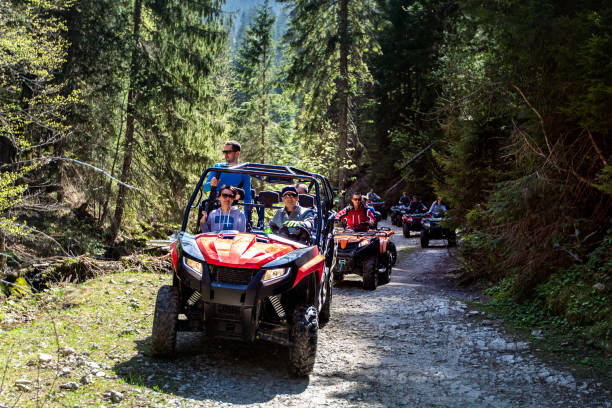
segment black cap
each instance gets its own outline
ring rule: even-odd
[[[286,186],[282,189],[281,194],[282,197],[286,192],[291,192],[297,195],[298,194],[297,189],[293,186]]]

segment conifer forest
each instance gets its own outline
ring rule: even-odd
[[[172,274],[172,259],[167,250],[150,244],[176,239],[187,204],[203,171],[224,160],[226,141],[240,142],[239,162],[289,166],[327,177],[334,192],[333,212],[349,206],[354,192],[379,194],[388,215],[404,193],[417,196],[428,207],[439,196],[447,208],[445,225],[457,233],[457,245],[445,254],[445,282],[455,290],[477,292],[475,309],[509,325],[512,333],[542,342],[537,346],[569,364],[580,390],[580,373],[598,373],[601,398],[565,404],[569,406],[610,406],[612,339],[612,2],[600,0],[2,0],[0,6],[0,337],[26,339],[50,313],[89,314],[79,299],[113,289],[83,287],[127,270]],[[37,385],[21,375],[28,359],[13,367],[8,356],[22,353],[0,347],[0,406],[96,406],[100,403],[123,406],[197,406],[186,400],[170,404],[168,394],[205,402],[216,398],[212,388],[197,398],[181,387],[165,389],[146,368],[141,377],[120,374],[133,368],[132,360],[119,363],[121,346],[114,347],[116,373],[125,388],[96,389],[79,401],[77,394],[110,380],[93,372],[93,382],[75,377],[74,388],[60,376],[33,397]],[[331,399],[330,406],[545,406],[525,400],[514,404],[480,395],[457,404],[425,395],[437,395],[434,387],[416,399],[377,400],[376,392],[347,391],[346,405]],[[427,253],[417,243],[404,249],[400,222],[393,239],[398,247],[398,264],[417,270]],[[344,297],[358,290],[348,285],[336,287],[330,324],[320,331],[315,373],[322,368],[322,335],[338,321],[333,308],[351,314]],[[126,295],[132,311],[142,310],[143,340],[148,345],[154,300],[133,299],[135,290]],[[42,336],[65,359],[83,339],[62,343],[62,325]],[[263,403],[291,406],[277,389],[275,399],[221,398],[222,405]],[[121,339],[141,333],[112,313],[105,325],[125,328]],[[135,384],[148,389],[142,395],[130,394],[127,387]],[[320,406],[321,400],[299,400],[295,406]],[[33,342],[34,356],[45,347]],[[259,191],[261,182],[254,179],[252,188]],[[37,354],[39,365],[49,361]]]

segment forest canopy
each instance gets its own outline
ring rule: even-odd
[[[420,195],[428,204],[441,195],[461,236],[460,255],[466,280],[484,282],[493,297],[535,305],[562,326],[577,329],[600,345],[610,347],[612,244],[610,213],[612,202],[612,6],[608,1],[376,0],[262,1],[247,9],[246,2],[158,0],[26,0],[0,3],[0,266],[5,273],[58,254],[108,256],[119,243],[149,235],[153,225],[163,226],[162,239],[176,229],[197,178],[204,169],[223,160],[223,143],[234,138],[243,145],[241,161],[287,164],[324,174],[344,194],[374,188],[391,207],[403,192]],[[402,165],[426,147],[431,147],[407,166]]]

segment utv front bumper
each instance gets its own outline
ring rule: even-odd
[[[230,338],[251,341],[260,338],[283,344],[288,344],[289,338],[288,325],[286,319],[280,319],[279,324],[272,324],[260,322],[260,317],[265,302],[274,302],[280,305],[280,295],[291,290],[294,276],[290,266],[286,274],[269,282],[261,282],[266,270],[221,267],[202,263],[202,275],[187,265],[183,258],[182,264],[178,267],[177,276],[184,286],[192,289],[203,306],[202,314],[200,319],[189,319],[179,323],[179,329],[185,331],[205,331],[208,336]]]

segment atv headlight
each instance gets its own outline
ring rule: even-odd
[[[431,224],[430,226],[430,222],[425,221],[424,223],[423,221],[423,226],[429,228],[430,228]]]
[[[362,240],[361,242],[360,240],[359,247],[363,247],[369,245],[369,240]]]
[[[184,257],[184,261],[187,266],[194,271],[200,275],[204,274],[203,273],[203,266],[201,262],[194,260],[190,258]]]
[[[289,269],[290,268],[273,268],[275,269],[270,269],[266,270],[262,278],[264,282],[280,278],[288,273]]]

